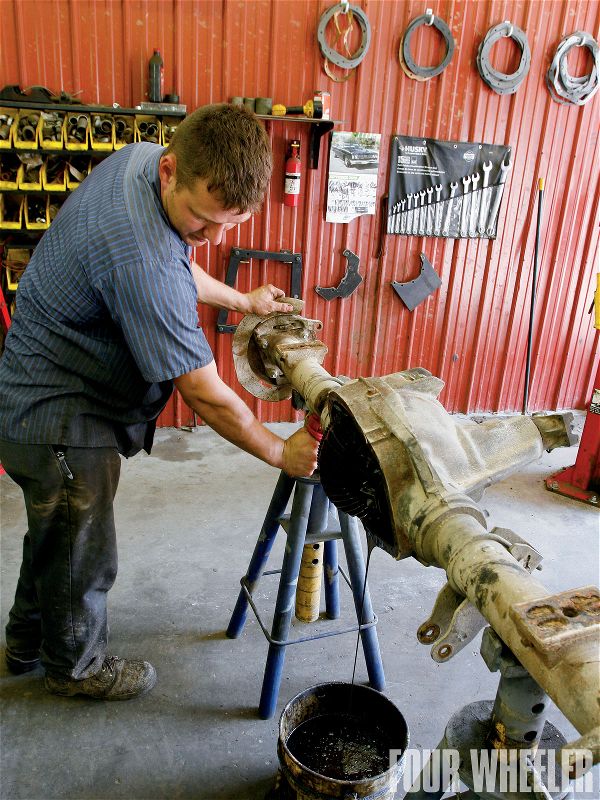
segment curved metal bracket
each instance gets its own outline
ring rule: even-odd
[[[347,298],[355,291],[363,280],[362,276],[359,273],[359,257],[347,248],[342,254],[347,258],[347,266],[346,273],[337,287],[324,287],[316,286],[315,290],[320,296],[326,300],[330,300],[334,298]]]
[[[457,594],[447,582],[438,594],[431,616],[418,628],[417,637],[422,644],[433,644],[430,655],[438,664],[448,660],[467,645],[488,622],[476,607],[471,604],[468,599]],[[541,554],[521,537],[510,529],[494,527],[488,534],[489,538],[499,541],[528,572],[539,569],[542,559]]]
[[[414,310],[418,304],[424,300],[441,286],[442,282],[423,252],[420,256],[422,264],[420,274],[418,277],[410,281],[403,283],[392,281],[391,286],[410,311]]]
[[[418,628],[417,637],[422,644],[434,643],[431,652],[431,656],[437,663],[442,663],[448,660],[467,645],[487,623],[486,619],[466,598],[459,595],[446,583],[438,595],[431,616]]]

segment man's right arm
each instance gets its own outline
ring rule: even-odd
[[[318,444],[305,429],[300,429],[285,441],[261,424],[248,407],[219,377],[214,360],[208,365],[176,378],[175,383],[185,402],[212,428],[224,438],[258,458],[292,476],[309,476],[316,469]]]

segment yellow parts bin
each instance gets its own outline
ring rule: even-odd
[[[67,166],[67,172],[66,176],[67,188],[70,190],[76,189],[91,170],[92,166],[91,158],[87,155],[82,154],[77,156],[70,157]]]
[[[43,162],[42,156],[38,153],[23,153],[20,157],[22,165],[19,171],[18,184],[18,188],[28,191],[38,191],[42,189],[42,182],[41,173]]]
[[[40,138],[41,123],[42,123],[40,111],[36,111],[20,109],[16,122],[16,127],[13,133],[13,146],[18,149],[26,149],[37,148]]]
[[[112,115],[104,114],[91,114],[91,146],[93,150],[102,151],[113,151],[115,144],[115,127]]]
[[[42,188],[49,191],[60,192],[66,191],[67,187],[66,163],[63,156],[47,156],[41,170]]]
[[[25,196],[24,214],[25,218],[25,225],[28,230],[44,230],[48,228],[50,224],[49,207],[49,195],[30,195]]]
[[[22,227],[24,196],[16,193],[14,194],[0,194],[0,229],[7,230],[18,230]]]
[[[66,118],[65,124],[66,128],[65,133],[65,144],[67,150],[81,151],[89,149],[90,127],[90,120],[88,114],[81,112],[69,112]]]
[[[162,136],[161,123],[157,117],[149,115],[136,115],[135,120],[135,141],[140,142],[142,141],[162,144]]]
[[[162,121],[162,143],[166,146],[168,146],[178,125],[182,120],[179,118],[169,118],[165,117]]]
[[[18,187],[18,182],[20,177],[20,172],[22,168],[22,163],[18,156],[13,152],[5,153],[0,152],[0,190],[16,190]]]
[[[40,145],[43,150],[59,150],[64,148],[65,130],[65,120],[66,116],[65,112],[55,111],[41,111]]]
[[[8,291],[17,291],[19,281],[32,255],[33,249],[31,248],[7,244],[4,248],[4,266],[6,271]]]
[[[17,109],[0,107],[0,149],[8,149],[13,146],[14,132],[16,128],[16,124],[18,113]]]
[[[125,115],[114,116],[114,132],[115,138],[114,149],[117,150],[122,148],[127,144],[134,142],[135,138],[135,120],[133,116]]]

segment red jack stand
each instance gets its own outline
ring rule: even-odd
[[[545,479],[546,488],[567,497],[600,507],[600,365],[598,366],[592,397],[585,422],[576,462],[573,466],[564,469]]]

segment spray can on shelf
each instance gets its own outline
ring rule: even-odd
[[[154,53],[149,62],[149,82],[148,95],[150,102],[162,102],[164,94],[164,63],[159,49],[154,49]]]

